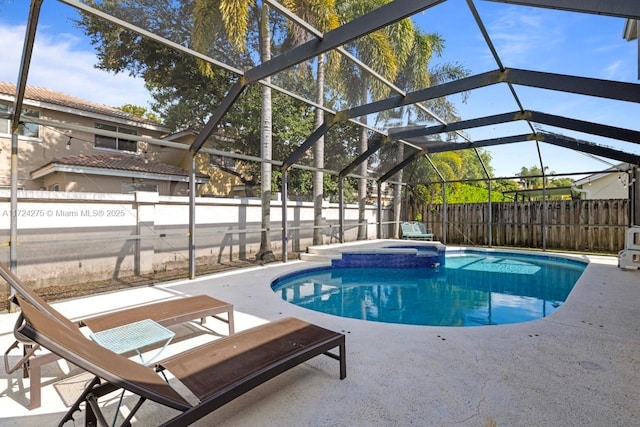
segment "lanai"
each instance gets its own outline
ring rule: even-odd
[[[627,102],[635,106],[640,100],[640,86],[636,83],[533,70],[536,57],[531,57],[532,69],[520,69],[506,66],[473,0],[466,1],[474,26],[459,31],[472,31],[483,38],[494,64],[493,69],[461,79],[417,90],[409,93],[387,81],[360,60],[349,54],[344,48],[348,43],[402,19],[443,7],[455,0],[410,2],[397,0],[361,16],[333,30],[323,34],[275,1],[265,1],[269,6],[309,33],[309,40],[251,69],[243,70],[188,48],[75,0],[60,0],[61,2],[184,53],[206,60],[214,66],[235,74],[238,78],[189,149],[193,159],[200,150],[235,158],[272,163],[283,173],[282,200],[288,200],[287,174],[313,145],[336,124],[348,121],[377,135],[371,138],[368,150],[350,161],[345,168],[324,171],[339,175],[340,183],[348,175],[376,181],[379,198],[381,184],[393,181],[394,176],[420,157],[451,150],[470,149],[531,141],[535,144],[543,171],[545,160],[541,153],[541,142],[637,166],[640,158],[629,149],[616,149],[584,139],[541,130],[540,125],[631,144],[640,142],[640,133],[635,129],[532,110],[520,99],[523,90],[535,89],[542,96],[548,91],[561,92],[573,96],[587,96],[613,102]],[[262,84],[323,110],[325,114],[325,122],[296,147],[287,158],[277,160],[254,158],[205,147],[205,143],[246,88],[253,84]],[[389,97],[335,111],[315,103],[285,88],[273,85],[266,79],[294,66],[329,51],[335,51],[347,56],[359,67],[375,79],[390,87],[394,94]],[[499,113],[448,123],[422,103],[435,99],[463,93],[482,94],[482,89],[495,86],[506,87],[517,109],[503,107]],[[594,0],[578,2],[570,0],[501,1],[518,6],[549,8],[576,14],[594,14],[622,18],[633,24],[640,16],[640,5],[621,0],[604,3]],[[12,162],[17,162],[17,127],[22,122],[39,122],[21,113],[42,0],[33,0],[31,6],[13,113],[7,115],[12,122]],[[404,106],[413,106],[430,115],[437,125],[380,129],[359,122],[357,118],[392,110]],[[381,149],[396,141],[410,148],[409,154],[378,175],[363,177],[353,173],[354,169]],[[473,140],[461,132],[491,126],[516,123],[522,123],[528,131],[515,133],[504,127],[490,138]],[[190,191],[190,267],[192,278],[195,267],[193,249],[197,235],[195,229],[195,191]],[[288,223],[285,202],[282,217],[282,248],[285,261]],[[11,226],[11,263],[16,263],[17,228],[14,220]],[[445,142],[435,136],[452,131],[458,135],[455,140]],[[15,179],[12,179],[12,209],[17,203]],[[72,125],[54,122],[49,124],[64,129]],[[483,165],[489,185],[494,179]],[[192,167],[191,180],[193,189],[196,169]],[[152,140],[155,144],[168,145],[168,141]],[[340,237],[345,228],[340,217]],[[631,216],[636,223],[638,212],[634,211]],[[443,174],[437,172],[442,182],[446,184]],[[342,207],[342,189],[340,185],[340,203]],[[632,40],[632,36],[625,31],[625,37]],[[637,178],[637,169],[631,175]],[[633,194],[638,194],[635,184]]]

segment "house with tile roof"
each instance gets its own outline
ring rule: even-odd
[[[27,87],[22,112],[23,121],[19,128],[18,145],[18,188],[26,190],[43,190],[72,192],[127,193],[135,191],[150,191],[169,196],[188,196],[188,171],[190,159],[187,148],[196,136],[192,131],[169,135],[169,130],[160,123],[126,113],[120,110],[40,87]],[[16,84],[0,82],[0,188],[10,188],[11,140],[9,114],[12,108],[16,91]],[[198,153],[196,178],[199,196],[225,196],[241,183],[237,177],[223,172],[213,166],[207,153]],[[164,144],[151,144],[145,139],[168,142]]]

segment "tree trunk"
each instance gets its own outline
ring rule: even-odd
[[[359,223],[358,228],[357,240],[367,240],[367,228],[365,212],[367,189],[367,179],[363,178],[360,178],[358,184],[358,205],[359,209],[358,222]],[[363,154],[368,148],[368,136],[366,127],[360,127],[360,149],[359,154]],[[362,82],[362,99],[366,101],[368,93],[367,89],[368,79],[363,75]],[[368,159],[360,164],[359,169],[359,175],[367,177]],[[367,116],[363,116],[359,119],[363,124],[367,125]]]
[[[393,231],[392,238],[400,238],[400,232],[401,210],[402,202],[401,198],[402,194],[402,184],[394,184],[393,203],[394,222],[393,227]],[[396,164],[402,161],[404,157],[404,144],[397,140],[397,147]],[[395,181],[402,182],[403,176],[403,172],[401,169],[394,177]]]
[[[262,208],[261,239],[260,248],[258,253],[256,259],[268,262],[276,260],[271,248],[270,217],[272,173],[272,163],[265,161],[261,165],[261,204]],[[272,160],[272,112],[271,89],[266,85],[262,85],[261,133],[261,156],[264,160]],[[270,46],[271,39],[270,34],[268,16],[268,6],[263,4],[261,13],[260,32],[261,60],[265,62],[271,59]],[[266,82],[270,82],[270,78],[265,78]]]
[[[323,211],[323,180],[324,174],[320,171],[313,171],[313,190],[314,212],[314,222],[313,245],[323,245],[323,219],[322,215]],[[317,63],[317,84],[316,103],[322,107],[324,104],[324,90],[325,68],[324,55],[319,55]],[[313,152],[314,162],[314,168],[324,168],[324,137],[320,137],[315,143]],[[316,129],[322,125],[324,121],[324,112],[321,108],[316,108],[315,115],[315,127]]]

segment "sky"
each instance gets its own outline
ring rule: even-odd
[[[27,85],[43,87],[113,107],[131,104],[148,107],[149,95],[142,80],[133,78],[123,73],[116,75],[96,69],[97,58],[88,38],[74,26],[72,19],[78,19],[77,10],[55,0],[45,0],[41,9],[32,60],[27,81]],[[3,48],[0,57],[0,81],[17,83],[29,10],[30,2],[26,0],[0,0],[0,44]]]
[[[505,67],[638,83],[638,63],[637,42],[627,42],[622,36],[625,19],[520,6],[476,0],[474,4],[494,44],[500,60]],[[473,74],[499,69],[483,38],[465,0],[450,0],[420,14],[416,20],[423,31],[439,33],[445,40],[445,51],[436,63],[461,63]],[[640,105],[632,103],[518,86],[513,87],[524,109],[632,129],[640,131]],[[469,92],[467,103],[457,103],[460,116],[467,119],[519,110],[507,85],[494,85]],[[553,172],[561,173],[602,170],[618,162],[607,159],[607,163],[570,150],[540,143],[542,162]],[[512,176],[524,166],[540,165],[538,153],[534,141],[488,148],[497,176]],[[471,140],[481,140],[498,136],[531,133],[525,121],[470,130]],[[543,125],[539,129],[635,153],[640,153],[638,146]]]
[[[518,6],[477,0],[474,3],[495,46],[502,64],[507,67],[637,83],[638,63],[637,42],[627,42],[622,36],[625,19]],[[74,8],[54,0],[45,0],[42,7],[34,51],[27,84],[51,89],[110,106],[131,104],[148,107],[149,96],[142,81],[123,74],[114,75],[94,68],[97,61],[95,53],[87,38],[71,22],[78,15]],[[486,44],[471,13],[466,0],[449,0],[412,17],[423,32],[440,34],[446,42],[442,56],[433,60],[431,66],[435,67],[447,63],[459,63],[472,75],[497,69],[497,64]],[[640,130],[640,105],[585,96],[514,86],[515,91],[524,109],[537,111],[631,129]],[[576,152],[540,143],[540,155],[534,142],[525,142],[489,148],[496,177],[513,176],[523,167],[540,166],[540,158],[549,171],[561,173],[604,170],[617,161],[602,161]],[[30,2],[23,0],[0,0],[0,46],[4,47],[0,60],[0,81],[17,82],[18,73]],[[464,104],[460,95],[450,97],[462,120],[518,110],[518,106],[506,85],[499,84],[469,92]],[[466,131],[472,141],[500,136],[531,133],[524,121]],[[640,150],[634,145],[541,125],[541,129],[639,154]]]

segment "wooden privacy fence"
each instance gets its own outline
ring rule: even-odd
[[[423,206],[422,211],[422,218],[433,231],[437,240],[444,240],[443,228],[446,224],[446,243],[465,245],[481,245],[526,247],[564,250],[615,253],[624,248],[625,231],[629,225],[629,201],[625,199],[606,200],[537,201],[527,202],[456,204],[446,205],[446,222],[443,205]],[[489,241],[489,221],[491,225],[491,241]]]

